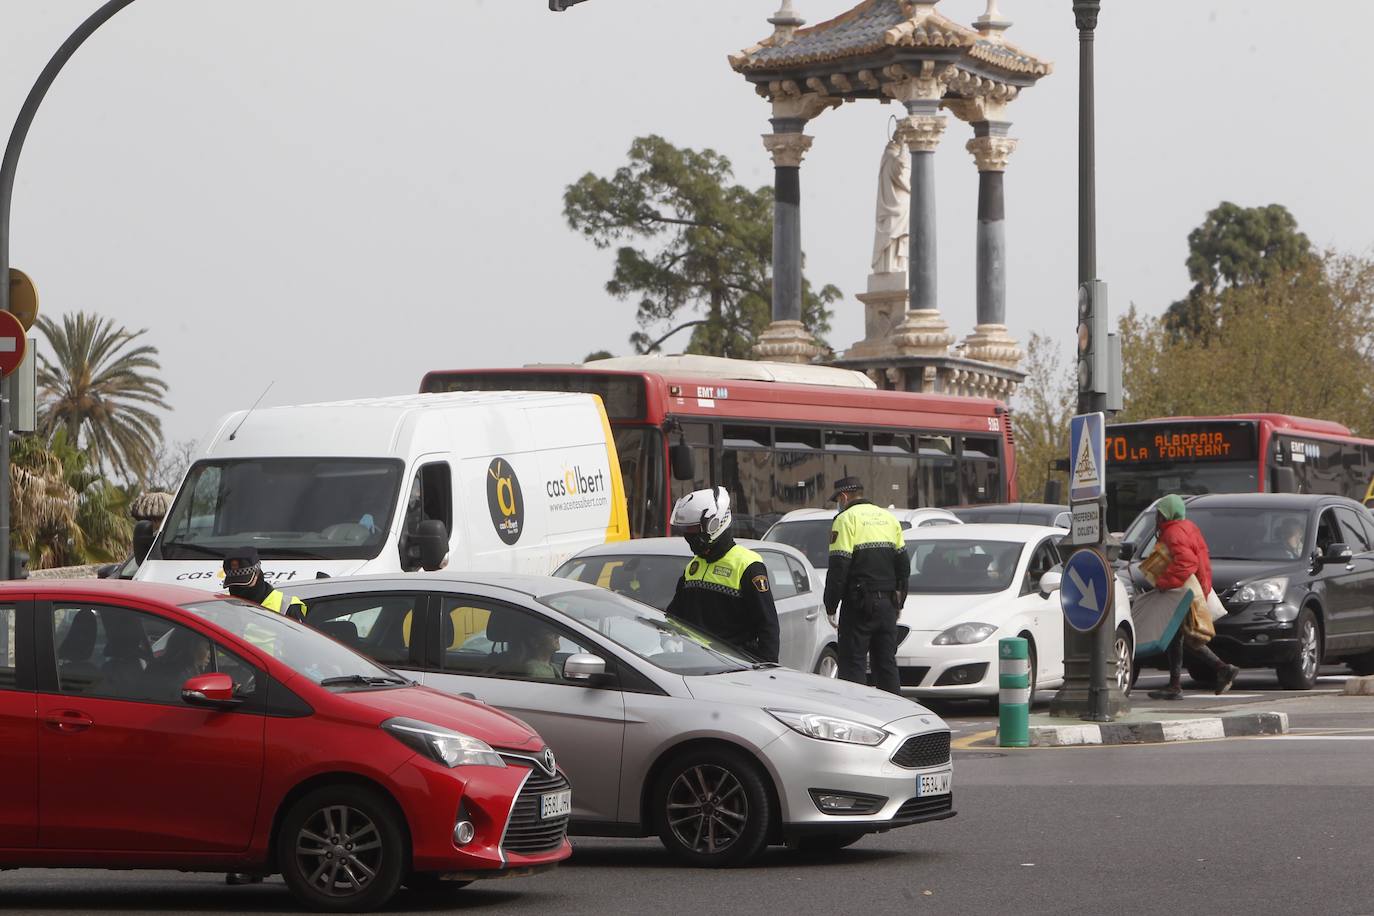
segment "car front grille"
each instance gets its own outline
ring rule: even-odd
[[[901,767],[913,769],[936,766],[949,762],[951,757],[949,732],[937,732],[911,737],[905,741],[892,757],[892,762]]]
[[[541,818],[541,797],[545,794],[569,789],[569,783],[560,772],[550,777],[535,767],[526,781],[514,805],[502,843],[502,850],[528,855],[551,851],[560,847],[566,835],[570,819],[569,815],[546,819]]]
[[[944,795],[910,799],[901,806],[895,815],[895,819],[901,819],[942,813],[953,810],[952,793]]]

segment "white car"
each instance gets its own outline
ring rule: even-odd
[[[836,509],[800,509],[788,512],[765,533],[763,541],[787,544],[801,551],[815,569],[819,582],[816,590],[823,592],[828,564],[831,528],[836,514]],[[939,508],[890,509],[905,530],[963,524],[960,518],[951,511]]]
[[[998,643],[1002,637],[1025,637],[1030,643],[1032,690],[1060,686],[1064,677],[1064,621],[1058,593],[1064,557],[1058,545],[1066,533],[1063,528],[1013,524],[965,524],[957,528],[918,528],[905,534],[912,569],[908,597],[900,615],[898,662],[902,689],[923,698],[982,698],[995,701],[999,692]],[[1124,693],[1130,691],[1135,637],[1126,590],[1118,578],[1113,576],[1115,628],[1113,669],[1109,672]]]
[[[740,539],[737,543],[760,554],[768,570],[780,628],[780,662],[783,666],[832,678],[836,676],[838,668],[837,632],[825,615],[822,600],[823,585],[803,553],[784,544]],[[664,611],[675,594],[676,585],[692,555],[683,538],[640,538],[586,548],[564,563],[552,575],[599,585]]]

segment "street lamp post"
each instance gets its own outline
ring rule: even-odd
[[[77,50],[101,26],[135,0],[109,0],[85,21],[59,48],[37,79],[20,110],[0,164],[0,311],[10,311],[10,234],[12,199],[18,160],[36,113],[54,80]],[[10,519],[10,444],[9,385],[7,380],[0,394],[0,581],[11,577]]]

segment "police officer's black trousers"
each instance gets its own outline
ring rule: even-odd
[[[900,684],[896,660],[898,611],[889,592],[872,596],[867,601],[847,600],[841,606],[839,618],[839,662],[838,677],[843,680],[859,683],[867,683],[866,668],[871,667],[875,687],[891,693],[900,694]]]

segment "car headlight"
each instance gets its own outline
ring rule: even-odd
[[[768,713],[798,733],[815,739],[870,746],[881,744],[889,735],[885,730],[849,720],[822,715],[787,710],[767,709]]]
[[[981,642],[996,632],[997,626],[984,623],[970,622],[957,625],[949,628],[938,635],[933,641],[933,645],[966,645]]]
[[[399,740],[428,757],[451,768],[467,765],[505,767],[505,761],[486,742],[468,735],[421,721],[402,717],[394,717],[383,722],[381,727]]]
[[[1242,586],[1235,594],[1232,600],[1238,604],[1248,604],[1256,602],[1277,602],[1282,600],[1287,590],[1288,584],[1288,577],[1277,577],[1253,581]]]

